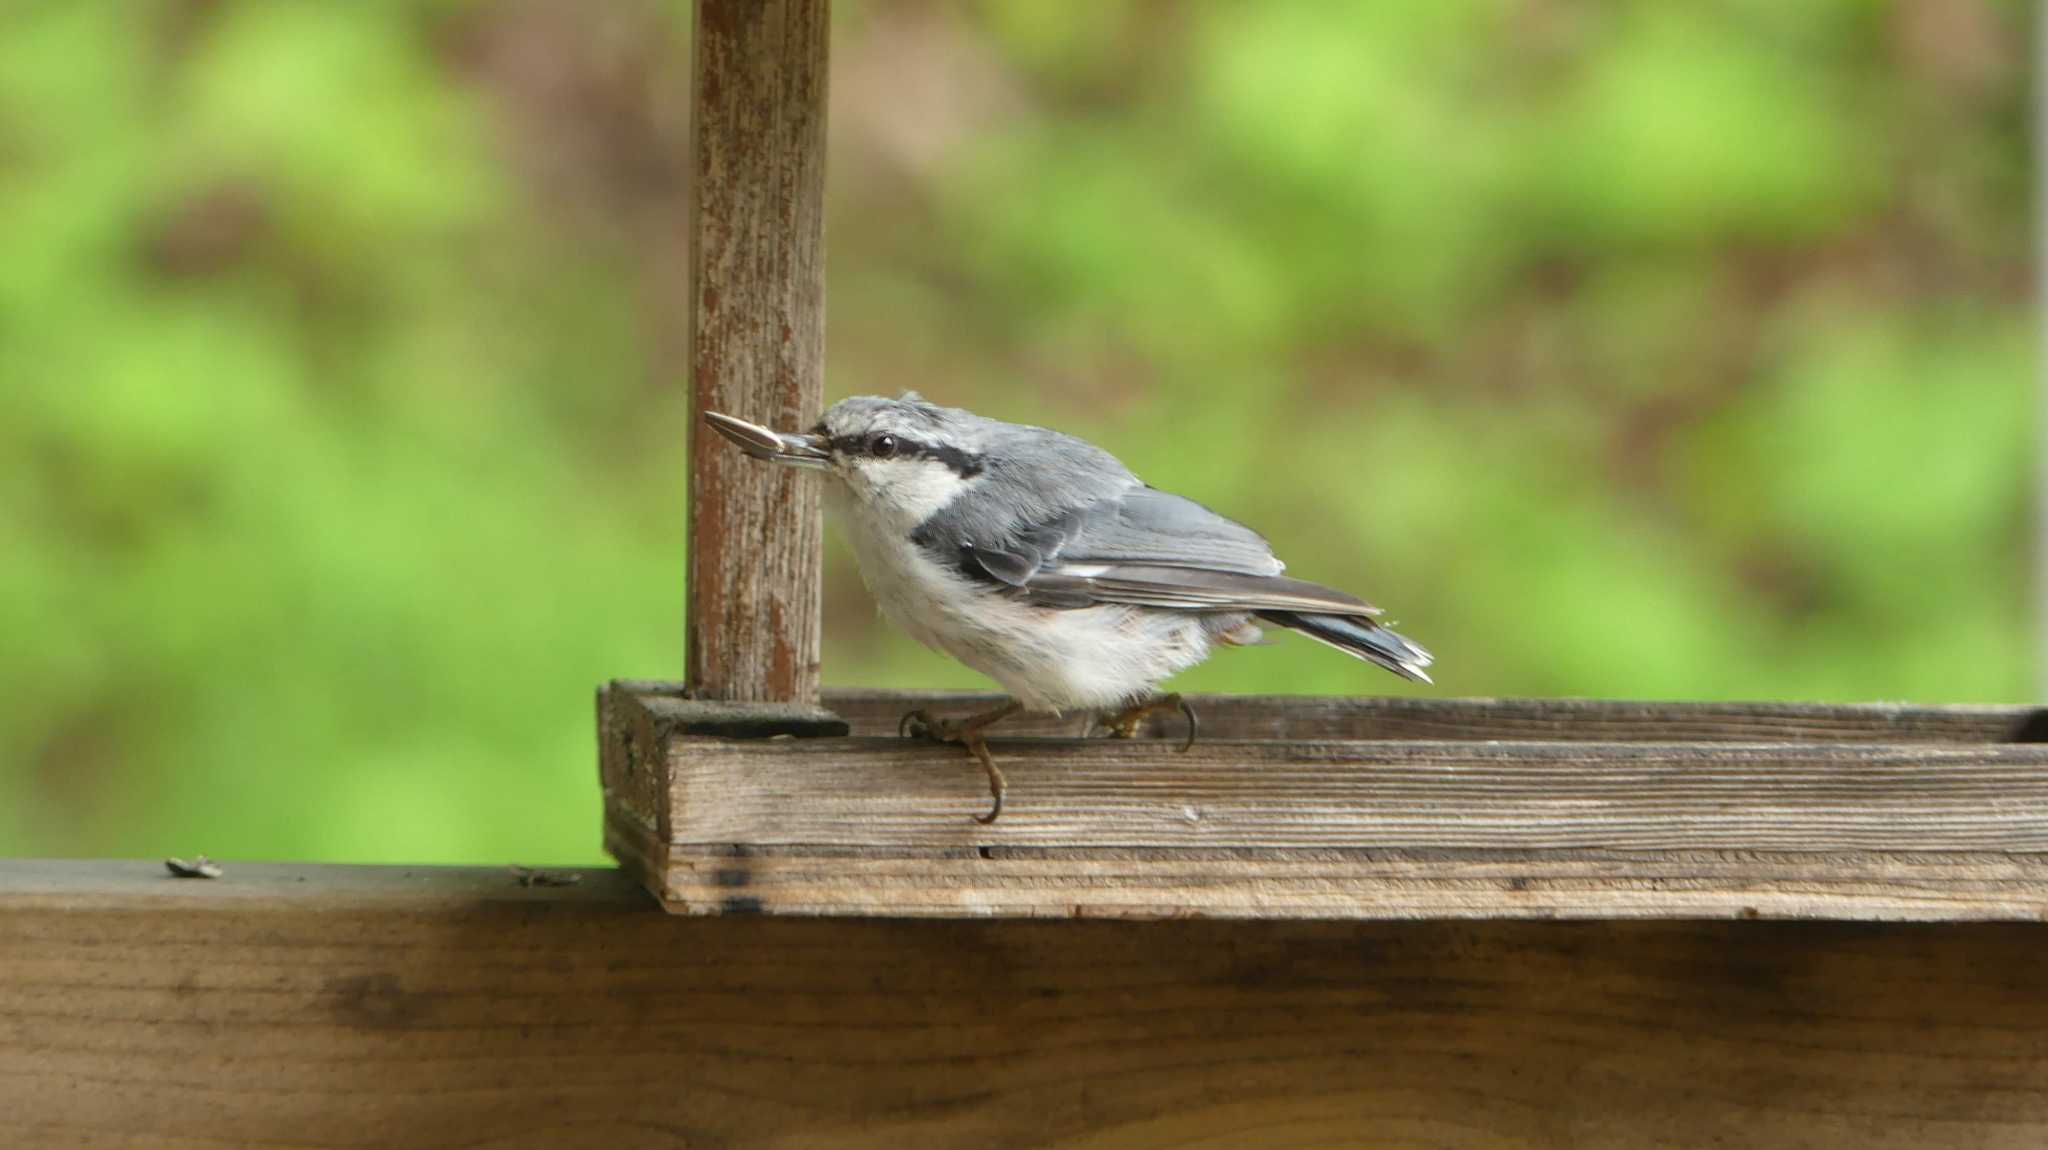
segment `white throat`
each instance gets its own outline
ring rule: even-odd
[[[871,526],[904,537],[967,489],[976,480],[964,478],[937,460],[878,461],[865,459],[853,465],[845,475],[849,509]]]

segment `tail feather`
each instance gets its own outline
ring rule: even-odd
[[[1261,620],[1296,631],[1360,659],[1374,663],[1406,678],[1427,683],[1432,681],[1425,669],[1434,661],[1431,652],[1403,636],[1364,617],[1289,611],[1263,611],[1255,613]]]

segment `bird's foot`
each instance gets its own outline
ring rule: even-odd
[[[906,738],[920,738],[938,742],[958,742],[958,721],[938,718],[925,709],[921,708],[905,713],[899,721],[899,736]]]
[[[984,740],[977,732],[963,739],[963,745],[979,761],[985,772],[992,800],[991,808],[985,813],[973,816],[975,821],[984,825],[993,824],[1000,816],[1003,808],[1006,791],[1005,777],[993,759]]]
[[[1006,780],[990,754],[982,730],[1019,710],[1021,705],[1013,702],[995,710],[959,720],[937,718],[922,708],[907,712],[899,722],[899,734],[905,737],[919,737],[962,746],[985,769],[993,805],[987,813],[974,816],[974,820],[985,825],[995,822],[1002,812],[1006,790]]]
[[[1179,693],[1172,693],[1148,702],[1134,705],[1119,713],[1099,719],[1100,725],[1107,729],[1111,737],[1126,739],[1135,738],[1141,723],[1150,716],[1157,713],[1176,711],[1186,717],[1188,725],[1186,738],[1179,750],[1185,752],[1191,748],[1198,734],[1198,722],[1192,706]]]

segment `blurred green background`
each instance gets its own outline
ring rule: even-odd
[[[901,390],[1098,439],[1149,479],[1262,528],[1298,574],[1368,594],[1439,654],[1440,694],[2024,701],[2037,683],[2032,578],[2036,362],[2029,130],[2033,6],[1977,0],[1114,2],[837,2],[833,48],[829,388],[836,395]],[[591,690],[609,676],[672,677],[681,667],[689,6],[629,0],[0,0],[0,853],[560,862],[599,858]],[[835,542],[826,605],[828,683],[975,687],[979,678],[885,628]],[[1306,641],[1223,654],[1181,684],[1201,690],[1370,693],[1407,686]]]

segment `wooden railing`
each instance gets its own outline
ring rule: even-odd
[[[0,862],[0,1145],[124,1147],[573,1147],[1091,1145],[1554,1147],[2040,1147],[2048,1135],[2048,932],[2022,924],[1892,925],[1777,922],[1071,922],[671,917],[619,872],[588,870],[573,887],[525,887],[507,870],[228,865],[220,880],[179,880],[140,862]]]

